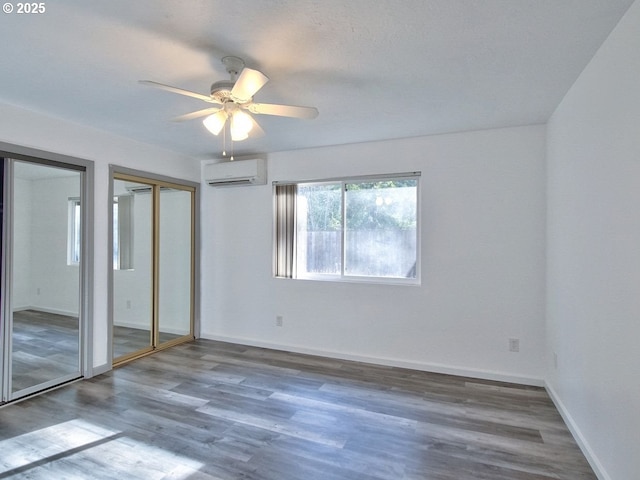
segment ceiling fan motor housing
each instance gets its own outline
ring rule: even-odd
[[[221,103],[225,103],[231,100],[231,91],[235,83],[235,82],[226,80],[228,81],[222,81],[214,82],[211,86],[210,95],[216,102]]]

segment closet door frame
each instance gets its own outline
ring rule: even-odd
[[[108,331],[110,340],[108,348],[108,356],[111,360],[113,366],[117,366],[166,348],[198,338],[199,334],[199,224],[199,184],[195,182],[179,179],[115,165],[109,165],[109,218],[108,223],[109,235],[108,270],[109,274],[108,283]],[[153,344],[151,349],[145,349],[120,357],[117,363],[113,363],[114,292],[113,245],[113,212],[114,180],[135,181],[147,184],[153,184],[153,203],[152,208],[153,222],[152,263],[153,267],[152,292],[152,326]],[[159,288],[158,274],[159,268],[159,258],[158,254],[159,240],[158,230],[159,216],[160,187],[174,188],[191,192],[191,287],[190,292],[191,312],[190,319],[191,329],[190,333],[174,340],[159,344],[158,334]]]
[[[18,392],[11,392],[10,377],[11,373],[9,353],[10,333],[11,326],[8,321],[12,314],[11,310],[12,306],[11,295],[6,288],[11,288],[13,275],[11,253],[14,232],[12,226],[13,168],[12,159],[47,166],[58,167],[81,171],[81,197],[82,201],[81,218],[81,235],[82,241],[79,277],[79,358],[79,379],[93,377],[93,325],[94,233],[94,165],[92,161],[11,144],[0,142],[0,157],[4,158],[4,168],[2,236],[2,263],[0,307],[0,342],[2,353],[0,360],[1,393],[0,404],[13,401],[35,393],[57,387],[59,383],[49,382]]]

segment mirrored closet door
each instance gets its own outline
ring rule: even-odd
[[[193,192],[174,188],[165,187],[159,189],[159,233],[158,296],[158,335],[157,344],[169,344],[185,336],[190,335],[192,330],[191,323],[192,295],[191,280],[193,268],[192,257],[192,243],[193,239],[192,224],[192,200]]]
[[[195,216],[195,191],[194,187],[132,175],[115,173],[113,177],[112,243],[113,247],[112,308],[112,327],[113,363],[116,365],[147,354],[155,350],[193,339]]]
[[[79,167],[22,160],[4,159],[3,247],[2,324],[3,401],[9,401],[78,378],[82,375],[83,331],[81,313],[81,291],[83,255],[83,184],[85,172]]]
[[[151,184],[116,179],[113,183],[113,339],[113,359],[123,359],[130,355],[138,355],[152,350],[153,346],[152,330],[153,316],[152,292],[153,264],[153,188]]]

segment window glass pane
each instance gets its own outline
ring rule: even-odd
[[[296,207],[297,211],[297,253],[296,257],[298,276],[303,276],[311,274],[341,274],[342,230],[341,183],[330,184],[299,184]]]
[[[417,179],[399,179],[386,181],[347,183],[345,197],[345,275],[402,278],[416,278]]]

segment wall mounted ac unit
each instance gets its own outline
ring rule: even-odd
[[[203,170],[204,179],[207,184],[213,186],[228,186],[251,185],[265,185],[267,181],[266,163],[265,159],[260,158],[252,159],[239,160],[208,164],[204,165]]]

